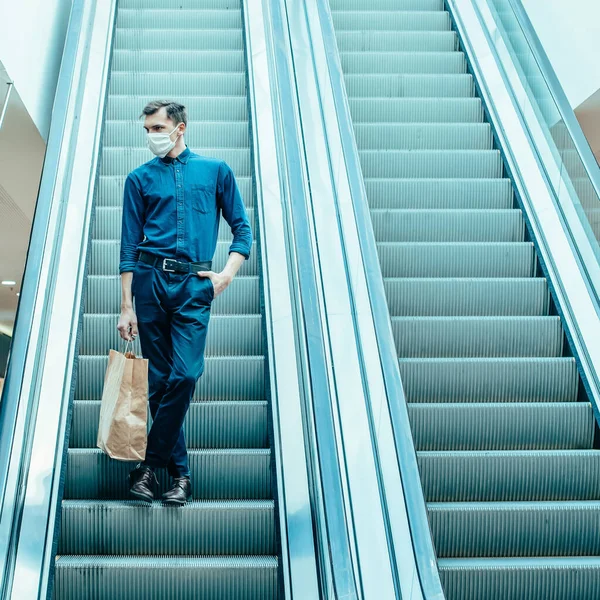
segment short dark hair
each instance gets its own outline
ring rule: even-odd
[[[187,127],[187,114],[185,106],[177,102],[165,100],[156,100],[148,103],[144,108],[140,117],[141,118],[148,115],[152,115],[164,107],[166,110],[168,117],[172,119],[175,124],[184,123]]]

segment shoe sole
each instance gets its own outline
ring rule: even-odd
[[[179,501],[174,499],[162,499],[162,502],[167,505],[176,506],[183,506],[192,499],[191,495],[187,500],[183,501]]]
[[[151,503],[154,499],[154,497],[149,496],[133,490],[129,491],[130,496],[136,499]]]

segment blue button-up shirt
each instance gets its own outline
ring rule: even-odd
[[[141,250],[164,257],[190,262],[211,261],[216,248],[220,216],[221,212],[231,228],[233,239],[228,250],[238,252],[248,260],[252,242],[252,233],[247,213],[232,170],[224,161],[195,154],[187,148],[177,157],[155,158],[132,171],[125,180],[120,255],[119,273],[133,271]]]

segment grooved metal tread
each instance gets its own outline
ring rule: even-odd
[[[553,313],[548,283],[539,276],[535,252],[500,157],[494,147],[482,107],[442,1],[394,0],[330,0],[339,53],[376,243],[404,389],[446,600],[586,600],[596,597],[600,579],[600,503],[600,452],[594,449],[596,421],[591,405],[582,401],[576,363],[564,346],[562,323]]]

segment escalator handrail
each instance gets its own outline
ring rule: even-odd
[[[437,561],[427,515],[425,501],[410,424],[406,398],[401,380],[396,350],[369,207],[352,121],[329,3],[318,1],[318,7],[332,90],[337,109],[338,121],[352,200],[365,270],[372,313],[392,424],[397,457],[404,490],[404,500],[408,514],[413,548],[422,595],[425,600],[440,600],[445,598],[437,567]]]
[[[511,7],[524,36],[539,68],[544,78],[545,82],[568,132],[574,144],[597,197],[600,199],[600,167],[597,162],[563,88],[523,5],[521,0],[507,0]]]
[[[40,287],[45,244],[52,207],[53,192],[60,174],[57,169],[67,123],[68,105],[77,54],[81,49],[81,34],[85,0],[73,0],[53,105],[51,122],[38,195],[33,220],[11,344],[0,408],[0,534],[0,598],[4,597],[4,590],[8,573],[12,539],[12,522],[15,515],[17,497],[7,498],[7,481],[12,452],[22,453],[30,422],[29,398],[21,399],[21,392],[28,352],[36,352],[36,348],[28,348],[34,325],[35,316],[34,311],[37,295],[43,293]]]

